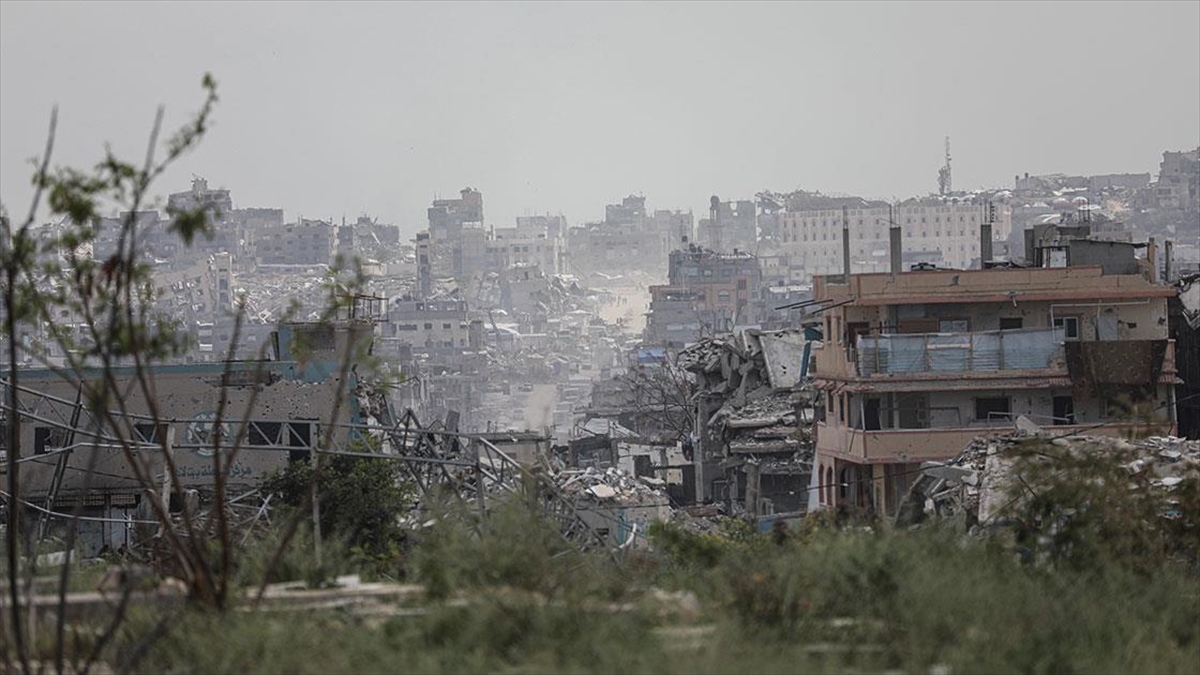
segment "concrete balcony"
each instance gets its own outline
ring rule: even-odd
[[[857,376],[889,375],[928,373],[958,373],[1015,370],[1065,370],[1064,333],[1061,328],[958,333],[895,334],[858,337],[855,355]]]

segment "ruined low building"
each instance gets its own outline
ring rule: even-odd
[[[214,457],[218,434],[228,470],[227,490],[234,492],[253,489],[265,477],[294,461],[305,461],[328,428],[335,444],[350,441],[348,425],[359,423],[370,411],[358,402],[363,373],[341,367],[347,350],[360,348],[371,334],[368,322],[349,322],[337,325],[287,324],[275,334],[273,360],[150,366],[141,373],[150,386],[148,397],[136,369],[128,366],[110,369],[117,396],[108,415],[90,405],[80,381],[96,384],[105,375],[99,368],[75,374],[80,380],[67,379],[58,370],[20,370],[17,393],[20,418],[21,489],[32,519],[43,509],[68,513],[81,501],[84,515],[98,520],[82,523],[82,542],[90,556],[105,546],[113,548],[132,543],[134,530],[119,521],[151,519],[143,484],[125,451],[139,455],[155,490],[173,493],[173,485],[202,494],[212,491],[216,478]],[[6,373],[0,389],[7,401],[9,380]],[[228,454],[240,434],[241,446],[235,457]],[[172,476],[166,452],[176,467]]]

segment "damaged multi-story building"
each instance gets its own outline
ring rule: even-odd
[[[758,252],[757,213],[756,203],[749,200],[721,201],[719,197],[713,196],[710,200],[710,217],[701,219],[698,226],[697,241],[699,245],[717,252],[727,252],[745,251]]]
[[[476,189],[468,187],[461,190],[459,199],[435,199],[427,211],[428,229],[431,251],[431,273],[439,277],[453,277],[461,281],[482,270],[485,258],[487,234],[484,229],[483,194]]]
[[[324,220],[299,218],[296,222],[260,227],[256,233],[254,255],[259,268],[274,267],[282,268],[328,266],[333,259],[338,243],[337,227],[332,223]]]
[[[892,224],[903,228],[905,263],[926,262],[941,266],[960,268],[978,265],[981,254],[978,233],[981,222],[990,221],[993,238],[1003,241],[1008,238],[1011,228],[1011,209],[1004,201],[993,200],[987,194],[911,199],[894,204],[853,197],[831,197],[808,194],[789,203],[789,209],[779,215],[779,249],[791,256],[792,264],[804,270],[807,275],[824,275],[841,273],[843,264],[843,228],[850,231],[848,246],[853,271],[867,273],[888,271],[890,264],[889,257],[888,230]]]
[[[820,392],[822,418],[816,425],[816,460],[812,506],[892,514],[922,462],[952,458],[975,437],[1009,430],[1021,416],[1056,433],[1069,434],[1085,429],[1091,434],[1170,433],[1174,431],[1175,346],[1168,336],[1167,299],[1177,292],[1157,282],[1153,244],[1141,259],[1133,243],[1074,239],[1053,244],[1065,250],[1060,258],[1037,246],[1027,266],[901,271],[900,249],[907,240],[896,227],[890,233],[893,267],[889,273],[816,276],[811,306],[826,339],[815,351],[814,387]],[[978,230],[986,261],[990,232]]]
[[[752,518],[785,513],[798,517],[809,509],[808,490],[813,469],[813,448],[811,430],[813,411],[806,381],[811,348],[818,336],[814,331],[793,329],[778,331],[744,330],[702,340],[679,353],[679,366],[694,375],[698,391],[694,398],[695,431],[689,436],[688,459],[693,460],[698,500],[725,504],[729,510]]]
[[[757,257],[748,252],[718,253],[692,244],[684,249],[671,252],[669,259],[668,284],[650,286],[651,300],[644,340],[652,345],[682,346],[703,336],[732,331],[735,326],[752,326],[759,320],[762,276]]]
[[[662,269],[662,264],[671,250],[685,246],[693,241],[693,217],[691,212],[665,210],[647,211],[645,196],[631,195],[624,198],[620,204],[607,204],[604,222],[587,224],[568,230],[567,271],[608,273],[635,270],[653,273]]]

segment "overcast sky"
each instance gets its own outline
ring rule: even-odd
[[[160,194],[187,189],[192,172],[233,191],[235,206],[283,207],[288,218],[371,215],[414,231],[423,225],[429,200],[471,185],[483,191],[488,224],[505,225],[523,213],[563,212],[573,224],[603,218],[603,205],[640,191],[652,207],[707,211],[708,197],[749,198],[758,190],[800,188],[889,199],[933,192],[946,134],[952,138],[954,187],[1009,186],[1015,173],[1156,172],[1162,151],[1200,145],[1200,3],[809,4],[685,3],[386,4],[382,3],[26,3],[0,2],[0,199],[14,216],[28,211],[30,159],[41,150],[51,106],[59,104],[58,163],[93,165],[107,140],[124,156],[140,159],[157,104],[166,104],[168,126],[179,126],[201,101],[200,79],[207,70],[218,80],[221,99],[210,136],[158,185]]]

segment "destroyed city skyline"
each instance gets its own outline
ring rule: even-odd
[[[469,185],[489,194],[489,219],[502,225],[519,215],[560,212],[576,223],[597,220],[610,195],[645,194],[656,207],[706,212],[708,195],[751,195],[763,189],[823,191],[891,200],[926,193],[942,160],[944,136],[952,137],[956,186],[969,189],[1001,185],[1015,172],[1081,174],[1154,171],[1158,148],[1193,148],[1200,109],[1200,70],[1190,38],[1200,16],[1196,3],[1043,4],[1028,12],[990,3],[849,5],[676,3],[560,6],[551,4],[313,4],[293,13],[269,3],[5,3],[0,28],[0,138],[0,191],[10,212],[29,202],[28,159],[40,152],[50,107],[58,103],[62,120],[58,159],[72,163],[91,158],[108,141],[122,153],[138,152],[155,106],[165,104],[168,124],[185,114],[195,78],[205,71],[218,75],[225,95],[208,143],[165,177],[176,186],[195,173],[240,194],[245,203],[281,205],[290,219],[378,216],[410,235],[420,229],[426,202]],[[1046,57],[1048,46],[1088,57],[1079,68]],[[113,39],[136,16],[137,39]]]
[[[665,673],[1189,673],[1200,658],[1200,3],[16,3],[0,3],[0,673],[482,672]]]

